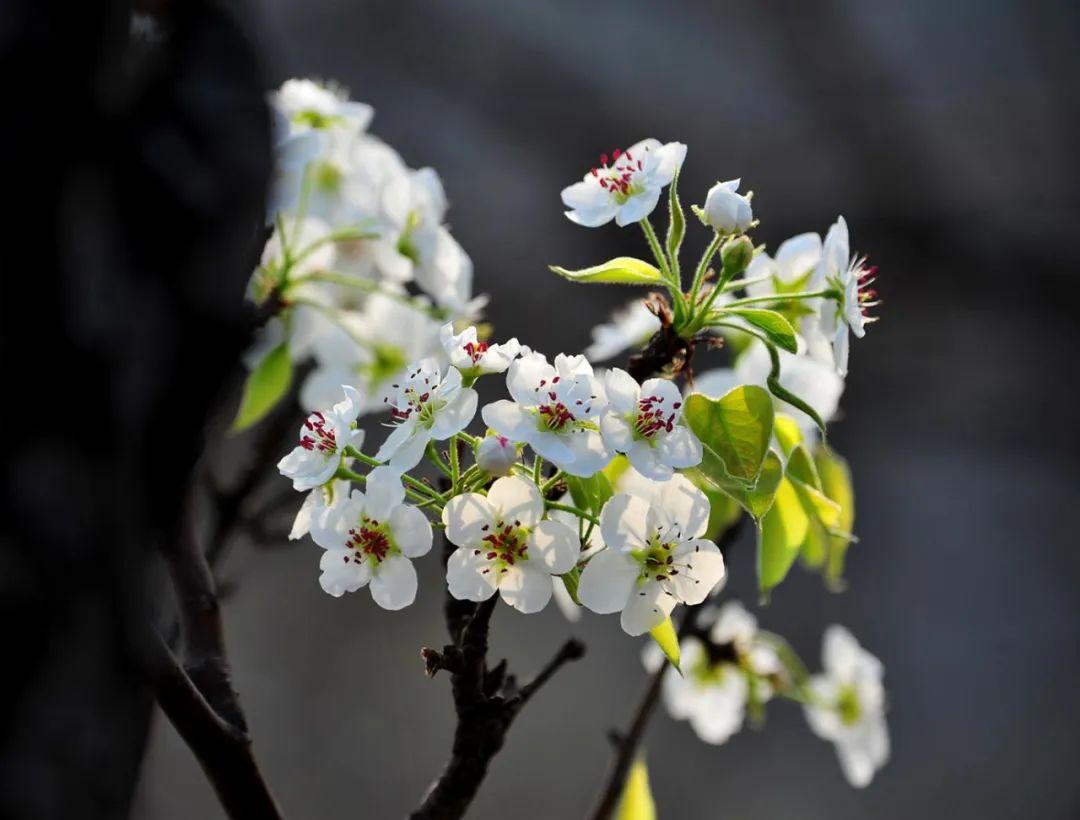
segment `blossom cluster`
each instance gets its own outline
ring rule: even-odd
[[[295,363],[314,359],[298,397],[308,414],[279,470],[304,497],[289,538],[309,536],[320,547],[319,584],[335,598],[367,587],[376,605],[394,611],[413,604],[420,584],[413,562],[429,555],[437,530],[450,546],[443,589],[455,599],[480,603],[498,597],[521,614],[539,613],[553,597],[569,618],[617,613],[624,633],[655,638],[645,656],[650,669],[669,660],[681,669],[665,673],[664,696],[673,717],[688,720],[705,742],[723,743],[775,695],[801,700],[814,731],[835,743],[850,782],[864,786],[888,755],[880,665],[838,626],[827,632],[824,675],[805,679],[787,659],[791,650],[757,629],[755,618],[737,604],[711,605],[728,572],[717,540],[744,513],[756,519],[763,596],[781,581],[797,556],[837,578],[851,537],[852,499],[844,463],[823,444],[824,425],[837,414],[849,357],[849,335],[863,336],[874,305],[873,270],[852,253],[843,217],[825,233],[797,235],[770,255],[746,235],[759,224],[739,179],[717,183],[693,210],[712,237],[688,284],[683,282],[678,255],[687,228],[676,190],[687,146],[650,139],[613,151],[561,194],[569,220],[585,227],[641,225],[655,260],[622,257],[583,271],[552,270],[574,281],[648,286],[657,290],[596,328],[586,355],[546,355],[511,337],[497,343],[476,319],[484,300],[473,297],[471,262],[444,225],[447,200],[434,170],[408,168],[394,150],[366,132],[373,112],[330,86],[294,79],[270,96],[277,124],[278,173],[268,220],[272,229],[249,295],[275,312],[255,350],[240,417],[250,424],[285,394]],[[657,347],[667,352],[663,364],[650,370],[593,367],[621,353]],[[685,351],[725,345],[734,353],[729,366],[692,375]],[[680,604],[693,608],[684,621],[702,627],[671,645],[673,611]],[[662,246],[649,221],[666,192],[671,224]],[[359,418],[380,413],[387,434],[370,447]],[[506,394],[481,406],[476,382],[498,376]]]

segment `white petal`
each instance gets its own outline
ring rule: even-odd
[[[442,519],[446,528],[446,537],[453,543],[463,548],[471,548],[480,543],[486,529],[494,525],[496,518],[495,510],[485,497],[475,493],[467,493],[451,498],[443,510]]]
[[[484,406],[481,413],[484,423],[501,435],[516,442],[527,442],[533,435],[536,429],[536,421],[535,416],[519,403],[507,400],[500,400]]]
[[[357,525],[363,515],[364,509],[363,495],[355,489],[350,497],[322,515],[314,517],[311,522],[310,533],[316,544],[327,550],[339,550],[344,548],[348,540],[348,531]]]
[[[519,403],[528,406],[535,406],[538,402],[538,390],[550,385],[557,373],[544,356],[538,353],[530,353],[514,361],[509,368],[506,381],[508,390],[512,398]]]
[[[478,394],[472,388],[460,388],[453,400],[438,411],[431,429],[432,438],[438,441],[449,438],[464,429],[470,423],[476,412],[478,401]],[[452,369],[455,373],[459,371]]]
[[[678,424],[672,431],[661,437],[657,443],[657,447],[660,457],[664,462],[672,467],[681,468],[696,466],[701,462],[703,454],[701,442],[689,428]]]
[[[391,514],[403,501],[405,497],[405,493],[400,474],[392,468],[387,466],[382,466],[374,469],[367,477],[364,495],[364,512],[371,518],[377,521],[384,522],[390,518]]]
[[[573,623],[580,621],[582,616],[582,609],[573,599],[568,592],[562,579],[556,576],[552,576],[551,579],[553,591],[553,597],[559,609],[567,620]]]
[[[318,488],[308,493],[298,511],[288,536],[288,540],[297,540],[309,533],[314,515],[321,507],[319,496],[322,491]]]
[[[566,469],[566,465],[574,459],[574,453],[569,443],[570,434],[563,435],[547,432],[533,431],[526,440],[537,454],[552,462],[562,469]]]
[[[544,504],[538,488],[533,482],[517,476],[503,477],[494,482],[487,495],[487,502],[496,511],[501,514],[502,520],[508,523],[520,522],[520,526],[531,529],[537,525],[543,515]]]
[[[411,561],[399,554],[387,558],[378,565],[372,577],[370,586],[372,597],[379,606],[388,610],[398,610],[410,605],[415,600],[417,589],[417,575]]]
[[[606,373],[604,380],[604,385],[608,401],[612,408],[622,413],[636,412],[638,401],[641,396],[641,389],[636,380],[623,370],[618,368],[613,368]]]
[[[528,540],[528,553],[530,561],[539,561],[551,575],[561,575],[572,570],[580,553],[580,543],[575,532],[565,524],[552,520],[545,520],[536,525]]]
[[[386,462],[412,437],[416,429],[416,419],[412,418],[394,427],[373,458],[381,462]]]
[[[668,579],[669,588],[680,601],[687,604],[698,604],[705,600],[716,585],[722,581],[726,572],[722,554],[719,549],[713,542],[703,539],[696,539],[685,544],[680,544],[676,552],[676,561],[689,563],[689,567],[679,569],[678,574],[671,574]]]
[[[622,413],[609,409],[601,417],[600,423],[601,433],[604,441],[610,449],[620,452],[628,452],[634,444],[633,429]]]
[[[394,541],[406,558],[415,558],[424,555],[430,551],[433,541],[432,528],[426,515],[414,506],[402,504],[395,508],[390,516],[389,521],[390,530]]]
[[[626,606],[635,584],[638,574],[638,566],[632,558],[610,549],[605,549],[590,559],[582,571],[579,581],[578,596],[583,606],[598,614],[608,614],[620,611]]]
[[[478,602],[488,600],[497,588],[497,580],[489,562],[482,553],[470,547],[460,547],[450,557],[447,564],[447,579],[449,592],[456,599]]]
[[[567,438],[567,442],[573,454],[572,461],[558,464],[562,469],[571,475],[582,477],[590,477],[607,466],[614,456],[613,451],[605,444],[601,435],[593,430],[576,430]]]
[[[615,215],[616,223],[620,226],[624,226],[638,222],[650,214],[656,208],[662,191],[661,187],[653,187],[630,197],[618,210]]]
[[[681,539],[686,540],[697,538],[707,529],[710,507],[707,497],[684,476],[677,473],[661,490],[659,509],[662,518],[678,528]]]
[[[294,489],[298,491],[305,491],[321,485],[332,478],[337,469],[339,461],[336,455],[328,458],[323,455],[298,446],[280,460],[277,466],[280,472],[287,477],[293,480]]]
[[[320,584],[327,593],[338,598],[346,592],[353,592],[364,586],[371,578],[368,561],[357,563],[352,560],[352,551],[335,549],[324,552],[320,560]]]
[[[661,459],[659,449],[647,441],[640,440],[633,443],[627,452],[627,457],[631,464],[643,477],[655,481],[666,481],[672,477],[673,471],[671,467]]]
[[[657,161],[654,179],[664,185],[670,184],[674,177],[675,173],[683,164],[687,151],[687,146],[680,142],[670,142],[656,149],[654,153]]]
[[[389,461],[389,466],[399,473],[405,473],[417,466],[422,459],[427,446],[431,439],[431,431],[425,428],[417,426],[413,431],[413,435],[400,446]]]
[[[542,568],[532,566],[528,561],[508,567],[499,579],[498,588],[503,599],[506,603],[524,614],[530,614],[541,611],[547,604],[553,593],[550,577]]]
[[[604,541],[610,549],[625,553],[645,547],[649,536],[647,525],[649,503],[641,498],[627,494],[613,496],[605,505],[600,515],[600,526]]]
[[[677,602],[654,581],[649,581],[633,590],[622,612],[620,622],[624,631],[631,636],[642,635],[662,623]]]

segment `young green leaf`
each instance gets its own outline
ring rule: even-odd
[[[650,787],[647,768],[643,756],[639,755],[635,760],[627,776],[619,802],[615,812],[615,820],[656,820],[657,816],[655,804]]]
[[[599,516],[604,505],[613,495],[612,485],[603,472],[599,472],[588,478],[583,478],[572,476],[566,476],[567,487],[576,506]]]
[[[669,615],[662,623],[650,631],[650,635],[673,666],[681,672],[680,665],[681,655],[678,637]]]
[[[716,312],[723,316],[736,316],[751,325],[762,331],[773,344],[791,353],[797,353],[798,349],[795,331],[791,324],[781,313],[771,310],[747,308],[723,308]]]
[[[677,169],[669,189],[669,220],[666,241],[666,247],[673,274],[677,278],[679,271],[679,263],[678,258],[680,249],[685,233],[686,228],[685,215],[678,196],[677,189],[679,175]]]
[[[774,423],[774,433],[785,456],[789,455],[794,447],[803,441],[802,432],[794,418],[784,413],[776,413]]]
[[[748,488],[755,485],[767,453],[773,429],[774,414],[772,400],[763,388],[753,385],[743,385],[735,388],[716,400],[700,394],[691,394],[684,404],[684,419],[702,443],[704,452],[714,467],[720,468],[733,480]]]
[[[763,518],[759,530],[759,539],[757,559],[760,592],[764,598],[785,578],[806,537],[810,522],[792,482],[785,478],[779,484],[772,507]]]
[[[840,514],[835,528],[828,538],[828,553],[826,571],[826,578],[831,586],[836,587],[842,584],[844,565],[847,550],[851,542],[855,516],[855,502],[849,467],[844,459],[825,446],[820,446],[815,453],[815,461],[821,481],[821,487],[825,495],[840,506]]]
[[[702,461],[697,468],[691,468],[683,471],[691,481],[708,495],[712,503],[712,493],[722,493],[735,501],[758,522],[764,516],[772,505],[777,488],[784,474],[783,462],[777,454],[771,450],[767,454],[755,484],[748,489],[743,483],[730,479],[714,452],[708,451],[704,452]]]
[[[576,566],[560,577],[568,594],[575,604],[581,605],[578,595],[578,589],[581,570]]]
[[[269,352],[249,374],[245,383],[240,406],[231,428],[233,432],[239,432],[260,421],[288,391],[292,378],[293,369],[287,342],[283,342]]]
[[[557,266],[549,266],[552,271],[572,281],[578,282],[653,286],[667,284],[660,270],[654,266],[642,260],[630,257],[618,257],[600,265],[580,270],[570,270]]]

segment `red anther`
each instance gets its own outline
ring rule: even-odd
[[[618,148],[613,149],[613,159],[617,162],[622,154],[621,150]]]
[[[600,160],[601,166],[606,167],[608,166],[608,156],[605,152],[600,155]]]

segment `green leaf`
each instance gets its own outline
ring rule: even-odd
[[[667,252],[674,273],[678,273],[678,260],[679,252],[686,230],[685,214],[678,197],[677,188],[679,174],[677,169],[669,188],[669,220],[666,241]]]
[[[797,492],[791,481],[785,477],[779,484],[772,507],[763,518],[759,529],[758,560],[759,588],[763,598],[785,578],[799,552],[807,533],[810,522]]]
[[[627,471],[630,467],[630,463],[626,456],[620,454],[615,456],[601,472],[606,476],[610,484],[613,488],[617,486],[620,479]]]
[[[789,455],[794,447],[802,442],[803,436],[798,424],[791,416],[783,413],[776,413],[774,423],[774,433],[785,456]]]
[[[680,663],[681,658],[679,640],[669,615],[662,623],[650,631],[650,635],[674,667],[681,672]]]
[[[579,282],[654,286],[667,284],[660,270],[644,261],[630,257],[618,257],[601,265],[579,270],[570,270],[556,266],[549,267],[552,271],[572,281]]]
[[[683,471],[688,478],[708,495],[712,501],[712,493],[722,493],[734,500],[757,521],[764,516],[772,505],[777,488],[784,474],[783,462],[775,452],[770,450],[767,454],[754,487],[748,488],[743,484],[731,479],[717,462],[716,455],[709,453],[704,454],[700,466]],[[710,518],[710,528],[713,520],[712,512]]]
[[[616,820],[656,820],[657,816],[656,809],[649,782],[647,767],[642,756],[638,756],[633,763],[629,772],[614,816]]]
[[[835,531],[829,535],[826,579],[833,586],[841,586],[847,549],[851,543],[855,517],[855,502],[850,470],[845,460],[830,449],[821,445],[815,453],[815,460],[824,493],[841,508]]]
[[[575,505],[580,509],[584,509],[598,516],[606,503],[614,493],[610,482],[604,472],[599,472],[588,478],[582,478],[574,476],[567,476],[566,481],[568,489]]]
[[[264,418],[283,396],[288,392],[292,379],[293,369],[287,342],[284,342],[269,352],[249,374],[245,383],[240,406],[231,428],[233,432],[240,432]]]
[[[745,308],[722,308],[717,312],[722,315],[737,316],[749,324],[762,331],[773,344],[791,353],[797,353],[798,349],[796,334],[794,329],[788,320],[780,313],[772,310]]]
[[[813,419],[824,437],[826,433],[825,423],[815,409],[800,398],[783,387],[779,382],[780,368],[779,356],[775,348],[771,345],[766,345],[771,359],[771,371],[767,381],[769,391],[778,398],[801,410]]]
[[[821,486],[816,467],[808,452],[804,446],[798,445],[791,450],[788,457],[787,472],[788,477],[802,482],[820,490]]]
[[[576,566],[560,577],[568,594],[575,604],[581,605],[578,595],[578,589],[580,578],[580,568]]]
[[[703,445],[704,457],[709,459],[710,471],[721,469],[727,476],[749,488],[755,485],[767,453],[773,429],[774,412],[772,400],[763,388],[753,385],[743,385],[735,388],[716,400],[700,394],[691,394],[684,404],[684,419]]]

